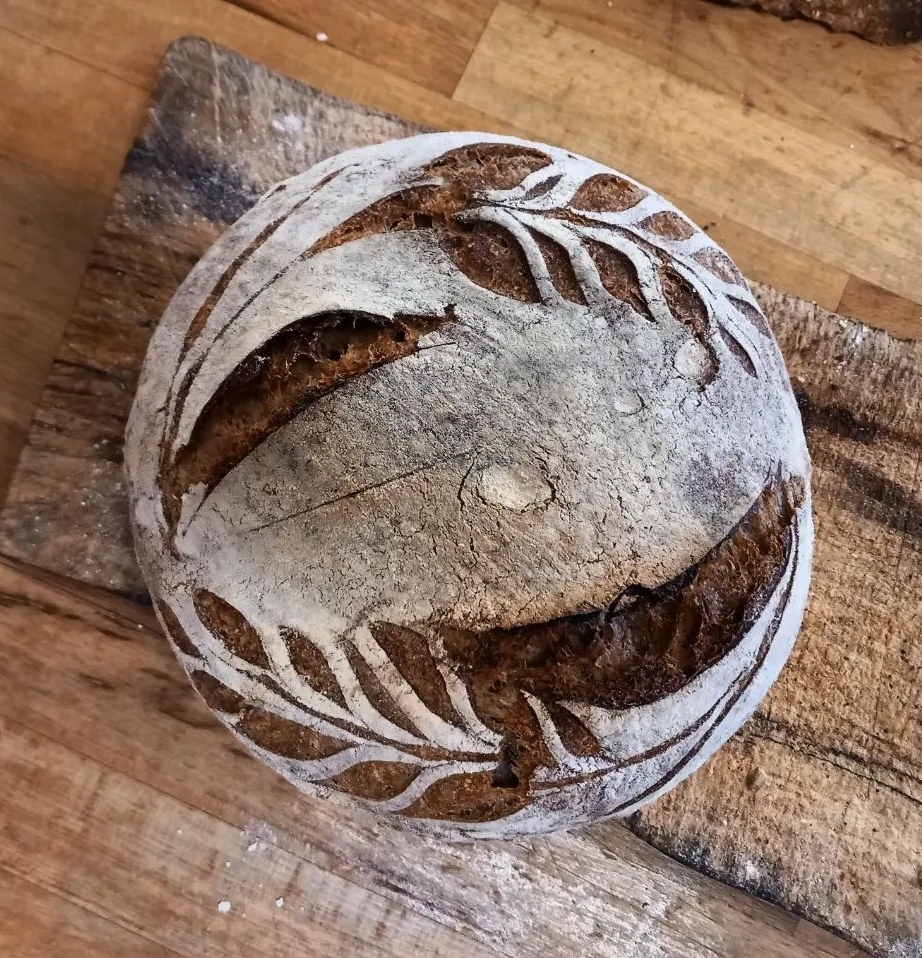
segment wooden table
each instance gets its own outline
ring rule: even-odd
[[[907,337],[922,334],[922,145],[922,48],[882,49],[818,29],[693,0],[540,0],[433,0],[358,0],[354,2],[259,0],[239,6],[217,0],[169,0],[145,6],[127,0],[0,0],[0,327],[6,335],[0,362],[0,479],[5,487],[128,147],[141,124],[158,63],[169,41],[186,33],[205,35],[314,85],[436,127],[508,129],[559,143],[619,166],[659,189],[709,228],[751,276]],[[368,823],[347,832],[321,809],[309,819],[332,833],[306,861],[298,841],[306,820],[281,784],[246,762],[188,693],[154,627],[135,607],[7,563],[0,567],[0,632],[23,671],[5,676],[14,692],[0,702],[0,954],[175,954],[492,954],[489,923],[445,912],[444,901],[464,902],[463,885],[475,881],[444,850],[432,851],[433,868],[419,868],[417,903],[387,892],[389,878],[376,871],[376,846],[392,839]],[[560,874],[579,901],[592,902],[598,954],[848,954],[848,946],[804,922],[706,879],[624,835],[605,862],[588,845],[585,875]],[[559,938],[544,940],[526,925],[499,954],[537,953],[577,941],[561,915]],[[521,848],[497,857],[496,882],[505,892],[527,878],[535,852]],[[75,651],[66,668],[49,665],[63,628]],[[219,757],[205,769],[183,763],[183,747],[193,756],[208,747]],[[261,818],[260,793],[271,795],[272,824]]]

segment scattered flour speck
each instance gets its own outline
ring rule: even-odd
[[[329,37],[325,32],[318,32],[316,35],[316,40],[319,42],[324,43],[328,41]]]
[[[252,841],[247,847],[247,852],[252,852],[258,849],[259,845],[259,841],[257,840]]]
[[[303,122],[302,118],[294,114],[287,114],[281,117],[273,119],[271,123],[272,128],[278,132],[285,133],[295,133],[301,131],[303,127]]]
[[[275,900],[275,904],[277,908],[282,908],[284,904],[284,899],[283,897],[279,897]]]
[[[218,902],[217,908],[220,913],[224,914],[228,913],[231,909],[231,905],[230,901],[225,899]]]

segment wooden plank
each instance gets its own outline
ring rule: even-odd
[[[360,0],[356,2],[333,4],[320,0],[234,0],[238,5],[313,38],[321,33],[333,47],[445,95],[452,94],[496,0],[430,0],[425,5],[409,0]]]
[[[12,874],[0,864],[0,953],[9,958],[99,958],[100,954],[117,955],[121,958],[170,958],[174,953],[72,902]]]
[[[143,92],[125,81],[88,66],[50,48],[9,31],[0,30],[0,154],[41,172],[71,192],[109,196],[117,180],[122,158],[140,124],[148,100]]]
[[[682,210],[706,230],[731,256],[750,281],[765,283],[792,293],[802,299],[833,310],[837,307],[849,279],[845,272],[829,266],[815,258],[770,239],[756,229],[739,224],[730,217],[717,215],[693,203],[685,203]],[[856,317],[873,321],[863,313],[856,313]]]
[[[0,330],[5,331],[4,348],[0,356],[0,499],[5,494],[68,315],[78,290],[87,258],[105,212],[106,202],[94,194],[76,193],[62,187],[49,178],[14,161],[0,158],[0,290]]]
[[[0,360],[0,498],[5,494],[49,367],[77,291],[89,251],[118,178],[121,159],[139,125],[147,101],[144,93],[128,84],[16,34],[0,29],[0,216],[0,282],[4,288],[0,306],[0,326],[4,347]]]
[[[39,5],[30,0],[5,0],[0,7],[0,26],[92,69],[93,76],[109,75],[150,92],[167,46],[178,38],[190,35],[205,36],[303,82],[319,86],[327,92],[399,114],[406,119],[435,127],[513,132],[514,124],[458,103],[403,76],[365,62],[342,51],[331,43],[323,43],[222,0],[167,0],[154,4],[139,5],[131,0],[53,0]]]
[[[94,0],[78,6],[75,0],[54,0],[50,5],[37,6],[29,0],[9,0],[0,11],[0,23],[75,59],[149,90],[166,43],[180,35],[199,33],[230,46],[257,60],[334,94],[388,110],[424,125],[443,128],[494,130],[537,136],[537,131],[521,130],[487,112],[471,109],[385,71],[368,66],[326,44],[322,44],[214,0],[195,0],[181,5],[175,0],[143,8],[126,0]],[[847,280],[847,273],[796,250],[736,221],[731,214],[716,212],[712,205],[685,203],[691,214],[703,223],[716,223],[716,233],[752,278],[786,289],[829,308],[835,308]]]
[[[919,709],[922,656],[915,640],[922,593],[922,343],[898,341],[881,332],[817,311],[817,316],[777,328],[804,416],[814,469],[813,487],[817,536],[810,604],[801,636],[781,679],[755,716],[704,771],[644,811],[634,824],[637,832],[689,862],[771,899],[782,895],[794,911],[813,915],[883,953],[903,941],[909,949],[922,947],[922,892],[918,880],[918,850],[922,848],[922,726]],[[766,303],[774,321],[784,302]]]
[[[820,535],[812,612],[790,668],[750,729],[758,730],[772,786],[751,797],[744,781],[754,769],[750,754],[726,750],[672,800],[662,801],[632,822],[635,828],[673,854],[881,948],[920,933],[921,894],[904,861],[892,867],[893,844],[878,835],[893,820],[904,822],[903,841],[922,848],[918,784],[920,757],[916,700],[922,662],[902,646],[919,606],[922,553],[917,527],[922,506],[916,469],[922,429],[921,345],[902,343],[763,288],[759,289],[801,390],[816,467],[816,496]],[[150,129],[131,159],[115,206],[97,246],[92,265],[0,527],[6,550],[87,581],[129,592],[142,590],[131,555],[120,483],[119,449],[124,421],[147,334],[180,278],[217,233],[270,181],[310,163],[310,157],[409,127],[297,86],[199,41],[175,48]],[[279,135],[270,122],[280,114],[302,118],[302,130],[287,149],[266,149]],[[837,766],[834,794],[824,787],[831,760]],[[820,862],[836,880],[818,880],[812,863]],[[233,88],[217,112],[210,96]],[[254,91],[271,91],[271,105],[261,107]],[[859,806],[863,816],[844,829],[841,823]],[[186,118],[193,112],[210,120],[190,128]],[[877,707],[880,683],[890,685]],[[909,717],[897,723],[892,708]]]
[[[610,5],[592,0],[539,0],[531,6],[537,14],[604,42],[619,53],[626,53],[678,77],[739,102],[746,113],[761,112],[849,149],[854,144],[863,154],[917,178],[922,157],[922,115],[906,92],[922,88],[922,46],[878,47],[851,35],[834,37],[806,21],[786,22],[754,12],[717,5],[709,0],[676,0],[668,5],[647,0],[621,0]]]
[[[695,958],[753,953],[770,958],[827,958],[858,953],[841,941],[775,908],[691,872],[644,844],[618,823],[535,842],[445,843],[391,827],[363,812],[297,796],[289,785],[244,753],[189,688],[163,637],[133,621],[149,622],[149,613],[121,599],[92,603],[69,586],[43,581],[0,562],[0,630],[6,655],[0,677],[0,847],[7,868],[129,928],[144,928],[157,942],[182,954],[277,955],[300,939],[299,954],[429,954],[546,956],[578,954],[627,958]],[[219,900],[232,902],[227,916],[215,911]]]
[[[905,299],[855,277],[851,277],[846,285],[836,311],[849,316],[863,317],[868,323],[885,329],[893,335],[902,338],[922,338],[922,304]]]
[[[142,929],[158,945],[189,958],[297,954],[312,956],[402,956],[421,948],[434,956],[465,955],[482,958],[495,953],[396,902],[313,865],[308,859],[263,842],[260,855],[246,855],[250,838],[237,827],[190,807],[10,721],[0,723],[0,793],[3,797],[0,839],[6,869],[130,929]]]
[[[585,34],[500,1],[454,95],[458,101],[520,124],[537,136],[596,157],[645,181],[681,206],[693,204],[726,216],[775,240],[912,300],[922,299],[922,272],[918,269],[922,235],[922,180],[876,160],[856,144],[854,151],[777,117],[749,109],[737,99],[702,87]]]
[[[434,125],[499,129],[509,128],[421,86],[341,52],[343,36],[326,45],[221,0],[178,0],[146,6],[123,0],[96,0],[89,2],[10,0],[0,5],[0,155],[3,171],[0,183],[0,278],[8,279],[0,312],[0,335],[10,347],[0,357],[0,500],[5,493],[46,377],[47,370],[85,266],[91,239],[96,233],[116,183],[122,159],[138,127],[166,45],[178,36],[195,32],[215,35],[291,72],[371,102],[380,102]],[[418,18],[429,40],[408,32],[408,45],[420,41],[430,70],[443,57],[451,76],[440,85],[449,90],[459,77],[463,44],[471,46],[493,1],[471,0],[457,7],[458,35],[451,41],[448,4]],[[42,220],[41,243],[31,242],[26,256],[19,215]],[[378,30],[367,33],[397,63],[407,56]],[[351,4],[326,9],[341,20],[356,16],[358,8]],[[74,225],[83,230],[80,241],[74,242]],[[55,233],[54,217],[61,216],[60,232]],[[441,39],[435,48],[429,41],[437,34]]]
[[[899,0],[895,3],[890,0],[874,0],[870,2],[849,0],[809,0],[806,4],[801,0],[729,0],[736,5],[753,7],[786,20],[801,18],[819,23],[835,32],[850,31],[876,44],[908,44],[922,39],[922,9],[912,0]]]

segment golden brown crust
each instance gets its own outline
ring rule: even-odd
[[[493,772],[478,772],[465,774],[450,775],[437,781],[419,798],[401,812],[406,817],[453,821],[463,823],[491,821],[508,816],[528,805],[531,799],[527,789],[521,785],[511,788],[495,787]]]
[[[246,705],[246,699],[237,692],[229,688],[204,670],[196,670],[189,674],[191,681],[206,703],[214,710],[227,713],[236,713],[242,710]]]
[[[288,627],[281,627],[280,635],[287,649],[290,660],[296,672],[316,691],[326,696],[342,707],[346,707],[345,699],[333,672],[326,658],[313,642],[304,634]]]

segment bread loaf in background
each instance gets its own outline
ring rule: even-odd
[[[306,792],[346,798],[446,835],[527,836],[629,812],[666,791],[704,762],[753,711],[788,657],[805,608],[812,547],[809,463],[799,416],[778,347],[742,276],[724,252],[662,197],[605,166],[550,146],[480,133],[423,135],[343,153],[273,188],[210,250],[181,286],[152,339],[128,428],[126,457],[137,551],[162,623],[193,685],[251,751]]]

